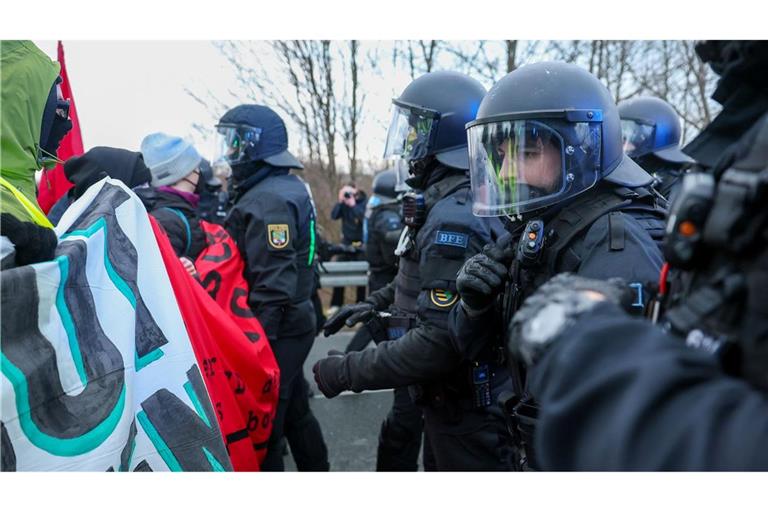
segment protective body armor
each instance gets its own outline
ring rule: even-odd
[[[668,229],[670,243],[668,259],[679,264],[673,267],[668,282],[663,282],[659,300],[663,310],[661,325],[672,333],[684,338],[689,345],[718,353],[726,371],[743,377],[762,389],[768,389],[768,291],[768,251],[765,246],[768,235],[768,211],[765,206],[768,195],[768,115],[766,115],[723,158],[710,175],[692,176],[689,181],[708,177],[710,181],[709,194],[700,194],[695,198],[685,182],[673,210],[676,214]]]

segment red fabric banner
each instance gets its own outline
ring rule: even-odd
[[[62,41],[58,41],[57,50],[57,59],[61,67],[60,74],[62,78],[61,88],[63,97],[70,100],[69,116],[72,123],[72,128],[61,141],[57,155],[60,160],[65,161],[74,156],[82,155],[84,150],[79,122],[73,94],[66,67]],[[53,204],[74,185],[67,179],[62,165],[58,164],[55,168],[49,171],[44,171],[39,188],[37,199],[42,210],[47,214]]]
[[[243,265],[235,244],[223,229],[218,226],[202,223],[210,240],[216,239],[199,257],[202,279],[219,273],[221,280],[214,301],[200,284],[188,274],[173,249],[166,235],[155,219],[150,215],[151,223],[191,342],[220,425],[233,467],[236,471],[257,471],[266,453],[266,444],[271,432],[279,391],[279,370],[263,329],[256,318],[244,316],[237,305],[240,294],[237,278],[244,284],[243,275],[235,270]],[[223,302],[226,296],[233,306]]]

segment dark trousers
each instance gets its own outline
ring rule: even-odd
[[[302,367],[315,338],[314,324],[313,329],[305,334],[298,336],[285,336],[272,342],[272,348],[281,371],[279,400],[265,459],[260,467],[264,471],[284,471],[283,459],[284,437],[289,437],[297,466],[301,470],[328,470],[329,466],[326,447],[320,427],[309,406],[307,382],[304,378]]]
[[[414,404],[406,388],[395,388],[393,404],[381,427],[377,458],[377,471],[418,471],[418,457],[422,442],[422,436],[424,424],[421,408]]]
[[[448,420],[443,410],[436,410],[428,406],[424,408],[424,425],[426,442],[429,442],[437,471],[511,471],[515,469],[514,460],[515,456],[507,429],[505,418],[500,407],[494,405],[481,409],[459,411],[458,417]]]
[[[331,306],[341,307],[344,302],[344,288],[338,287],[333,289],[331,301]],[[341,254],[336,257],[336,261],[357,261],[361,259],[361,255],[357,254]],[[366,297],[366,287],[356,287],[356,302],[362,302]]]
[[[297,398],[291,402],[293,406],[289,408],[286,414],[284,433],[290,447],[298,471],[329,471],[328,450],[324,441],[320,425],[309,407],[309,384],[302,373],[297,385],[294,385],[294,394],[301,394],[305,399]]]

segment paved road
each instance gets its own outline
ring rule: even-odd
[[[379,428],[392,403],[392,390],[359,393],[345,393],[331,400],[327,399],[317,390],[312,375],[311,369],[315,362],[326,354],[328,350],[334,349],[343,351],[352,336],[353,331],[345,331],[328,338],[319,335],[305,364],[305,375],[315,396],[310,399],[310,405],[321,425],[329,452],[331,471],[374,471],[375,467]],[[295,465],[292,458],[289,454],[285,459],[286,471],[295,471]]]

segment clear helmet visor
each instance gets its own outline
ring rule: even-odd
[[[475,125],[468,129],[470,164],[470,174],[473,197],[473,212],[479,216],[509,216],[521,214],[556,204],[593,186],[598,180],[600,153],[600,124],[544,120],[510,120]]]
[[[248,161],[248,157],[247,153],[249,149],[255,147],[258,143],[261,133],[261,129],[253,127],[240,125],[217,125],[214,143],[213,157],[212,161],[215,165],[216,162],[223,161],[231,165]]]
[[[406,161],[424,158],[428,155],[435,135],[437,121],[436,117],[425,112],[420,113],[408,108],[398,105],[393,105],[393,116],[389,128],[383,158],[401,158]]]
[[[631,158],[640,157],[653,151],[654,147],[655,128],[651,125],[632,120],[622,119],[621,124],[622,128],[623,148],[624,153]]]

